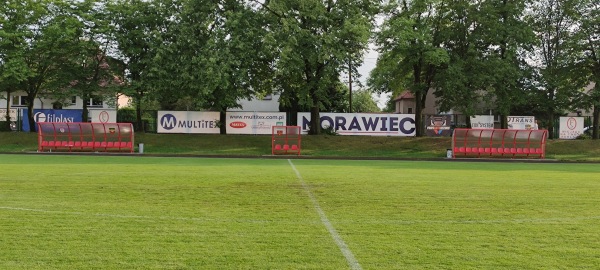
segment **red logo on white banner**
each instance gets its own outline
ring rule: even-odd
[[[577,127],[577,122],[575,118],[571,117],[567,120],[567,125],[568,129],[573,130]]]
[[[109,119],[110,121],[110,117],[108,113],[109,112],[103,111],[99,114],[99,121],[102,123],[108,123]]]

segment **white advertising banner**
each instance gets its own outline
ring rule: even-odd
[[[220,132],[219,128],[217,125],[219,118],[219,112],[208,112],[186,111],[158,111],[157,133],[191,133],[214,134],[219,134]]]
[[[227,134],[272,134],[272,126],[284,126],[286,123],[286,112],[227,112],[226,115],[227,122],[226,129]]]
[[[320,122],[322,128],[333,127],[338,134],[343,135],[383,136],[415,136],[416,132],[415,123],[415,114],[386,114],[364,113],[320,113]],[[301,127],[303,135],[308,133],[311,121],[310,112],[298,113],[298,123]]]
[[[535,117],[533,116],[508,116],[507,119],[508,129],[531,130],[534,126],[535,122]]]
[[[584,117],[560,117],[559,139],[575,139],[579,136],[583,134],[584,122]]]
[[[91,122],[98,123],[116,123],[117,121],[117,111],[113,109],[109,110],[110,109],[90,109],[89,112],[89,117],[91,121]]]
[[[476,129],[494,129],[494,116],[492,115],[476,115],[470,117],[471,124],[471,128]]]
[[[12,122],[16,122],[17,120],[17,109],[9,109],[9,115]],[[6,115],[7,109],[0,109],[0,121],[6,121]]]

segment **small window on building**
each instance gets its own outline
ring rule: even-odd
[[[97,97],[92,97],[94,98],[90,98],[87,102],[87,106],[90,107],[101,107],[103,106],[103,102],[101,98]]]
[[[76,105],[77,99],[77,97],[76,96],[72,96],[71,101],[71,105]]]
[[[413,109],[414,108],[410,107],[408,108],[407,109],[407,114],[412,114],[413,113]]]
[[[13,96],[11,105],[16,107],[21,106],[27,106],[26,97],[27,96]]]

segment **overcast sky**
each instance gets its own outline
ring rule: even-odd
[[[362,75],[361,76],[360,80],[366,88],[366,81],[368,78],[370,71],[375,67],[377,60],[378,53],[372,46],[365,54],[363,65],[358,68],[358,72]],[[385,107],[390,95],[388,94],[379,95],[374,93],[373,97],[377,102],[379,107],[383,109]],[[357,87],[356,85],[352,87]],[[346,79],[347,81],[347,76]],[[355,89],[357,88],[352,88]]]

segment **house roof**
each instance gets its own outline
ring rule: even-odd
[[[397,101],[405,99],[414,99],[415,97],[410,91],[406,91],[402,93],[395,98],[394,101]]]

